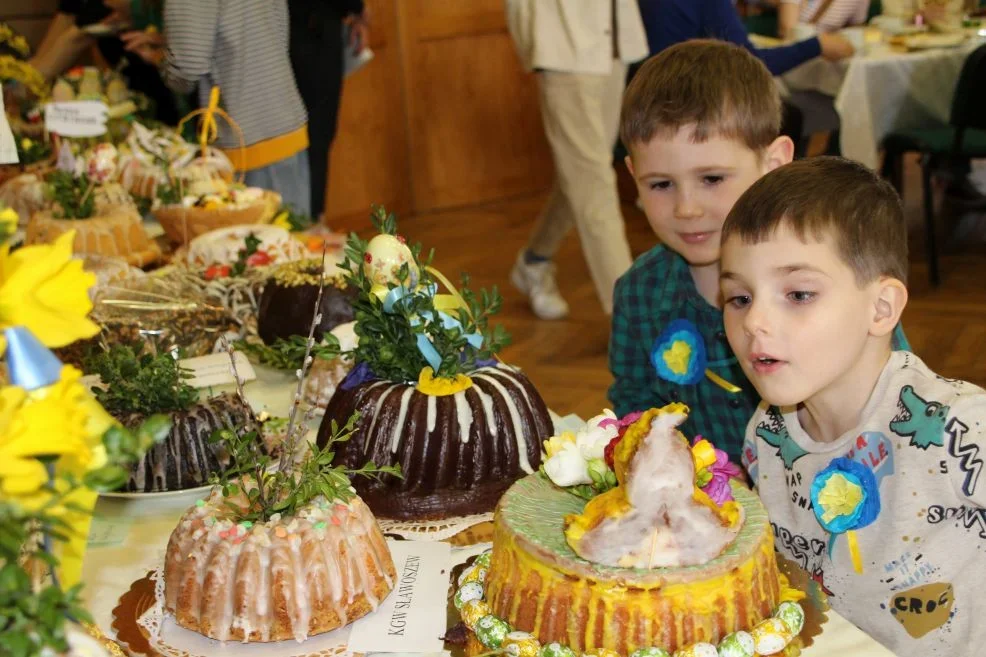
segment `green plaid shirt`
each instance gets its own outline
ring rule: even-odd
[[[685,403],[692,411],[680,430],[690,439],[700,434],[729,455],[731,461],[739,463],[746,427],[759,401],[759,396],[742,371],[726,339],[722,311],[709,304],[697,291],[687,263],[680,255],[659,245],[637,258],[630,270],[618,280],[615,289],[614,308],[609,349],[609,365],[615,381],[609,390],[609,397],[618,416],[675,402]],[[651,352],[659,335],[674,319],[687,319],[696,326],[706,346],[709,370],[743,390],[731,393],[705,377],[697,384],[687,385],[673,383],[660,378],[651,362]]]
[[[609,391],[609,398],[618,416],[679,401],[691,408],[691,413],[680,429],[690,439],[699,434],[727,453],[731,461],[739,463],[746,427],[760,399],[756,391],[743,372],[727,341],[722,311],[708,303],[697,291],[687,263],[680,255],[659,245],[639,257],[628,272],[618,280],[615,289],[613,320],[609,348],[609,366],[615,380]],[[696,326],[705,343],[708,359],[708,369],[742,390],[736,393],[729,392],[706,377],[696,384],[686,385],[673,383],[660,378],[651,362],[651,352],[659,335],[674,319],[687,319]],[[895,349],[910,348],[899,325],[894,334]]]

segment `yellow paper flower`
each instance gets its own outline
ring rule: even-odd
[[[823,511],[822,518],[827,524],[839,516],[850,516],[859,506],[863,499],[863,491],[862,487],[852,482],[843,475],[835,474],[828,479],[819,494],[818,501]]]
[[[691,346],[685,340],[676,340],[672,345],[670,349],[663,354],[663,359],[668,368],[676,374],[681,375],[687,374],[692,352]]]
[[[86,317],[93,307],[87,291],[95,284],[96,275],[84,271],[81,261],[72,259],[72,246],[76,231],[70,231],[57,238],[54,244],[23,247],[11,255],[9,246],[0,247],[0,331],[15,326],[25,326],[47,347],[62,347],[80,339],[92,337],[99,332],[100,328]],[[6,349],[5,340],[0,336],[0,353]]]

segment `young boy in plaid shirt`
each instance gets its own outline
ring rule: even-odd
[[[609,357],[614,382],[608,393],[618,415],[679,401],[693,409],[681,430],[688,436],[702,435],[728,454],[731,460],[739,462],[745,428],[760,399],[740,367],[726,339],[719,286],[720,230],[736,199],[762,175],[792,161],[793,142],[780,134],[781,104],[776,85],[763,63],[742,47],[719,41],[695,40],[672,46],[646,62],[632,80],[624,96],[619,134],[629,154],[625,161],[636,182],[645,213],[661,244],[642,255],[616,284]],[[904,339],[898,328],[898,344]]]

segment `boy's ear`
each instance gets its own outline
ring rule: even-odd
[[[793,161],[794,147],[793,141],[787,136],[778,136],[768,147],[765,154],[765,164],[768,172],[778,168]]]
[[[875,282],[873,316],[871,323],[870,334],[876,336],[882,336],[889,335],[897,325],[908,299],[908,292],[905,284],[898,279],[891,277],[883,277]]]
[[[633,164],[631,156],[627,153],[624,160],[627,168],[631,176],[635,180],[636,176],[635,176]]]

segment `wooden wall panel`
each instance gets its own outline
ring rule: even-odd
[[[534,77],[523,72],[505,25],[501,0],[476,0],[468,3],[451,0],[403,0],[399,5],[408,114],[413,208],[418,212],[487,201],[546,188],[553,174],[548,150],[541,125]]]
[[[371,62],[344,82],[338,129],[330,160],[326,215],[327,224],[338,230],[360,230],[368,227],[370,206],[379,202],[398,213],[406,213],[411,209],[406,115],[402,87],[401,55],[399,45],[395,0],[369,0],[367,4],[371,11],[370,44],[375,56]]]

